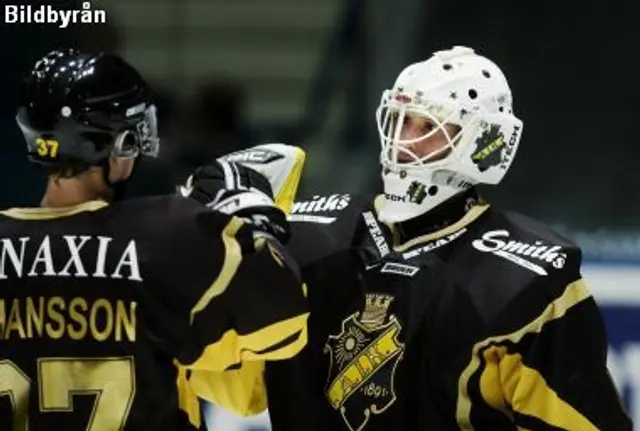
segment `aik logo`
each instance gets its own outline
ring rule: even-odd
[[[388,310],[394,297],[380,294],[367,294],[363,313],[357,312],[345,319],[342,324],[342,332],[335,336],[331,335],[323,351],[330,356],[330,368],[326,391],[326,395],[333,408],[339,411],[350,430],[358,431],[363,429],[373,414],[381,414],[395,402],[394,377],[397,365],[403,356],[404,344],[399,342],[398,336],[402,328],[396,317],[391,315],[387,318]]]

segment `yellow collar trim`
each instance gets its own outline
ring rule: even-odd
[[[96,211],[108,206],[108,202],[97,200],[82,203],[77,205],[65,207],[41,207],[19,208],[11,208],[0,212],[1,215],[15,219],[28,220],[44,220],[53,219],[71,216],[82,212],[91,211]]]

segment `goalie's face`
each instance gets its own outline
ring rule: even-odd
[[[451,154],[460,136],[461,127],[452,121],[451,108],[428,102],[419,104],[406,102],[403,94],[389,95],[387,91],[377,112],[377,122],[382,146],[381,153],[381,162],[384,167],[391,170],[404,169],[418,169],[425,165],[444,160]]]
[[[401,126],[399,124],[399,142],[404,143],[400,145],[394,160],[400,164],[416,162],[423,160],[435,161],[443,159],[450,153],[451,149],[449,145],[453,137],[457,135],[460,130],[459,126],[452,124],[448,124],[440,125],[431,118],[415,114],[408,113],[404,115]]]

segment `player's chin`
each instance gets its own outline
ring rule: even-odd
[[[400,155],[399,153],[396,159],[396,162],[400,164],[408,164],[417,160],[407,155],[405,155],[401,153]]]

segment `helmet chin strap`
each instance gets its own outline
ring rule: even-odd
[[[127,179],[113,182],[109,179],[110,173],[110,168],[109,159],[105,159],[99,164],[102,168],[103,178],[105,182],[111,191],[111,195],[109,199],[110,202],[117,202],[122,200],[125,198],[127,190],[127,181],[130,180],[135,173],[139,166],[141,162],[140,157],[135,157],[133,168],[131,173]]]
[[[112,182],[109,177],[110,177],[110,167],[109,158],[103,160],[100,164],[102,169],[103,179],[105,183],[108,187],[111,192],[108,201],[115,202],[123,199],[126,192],[126,186],[122,181]]]

